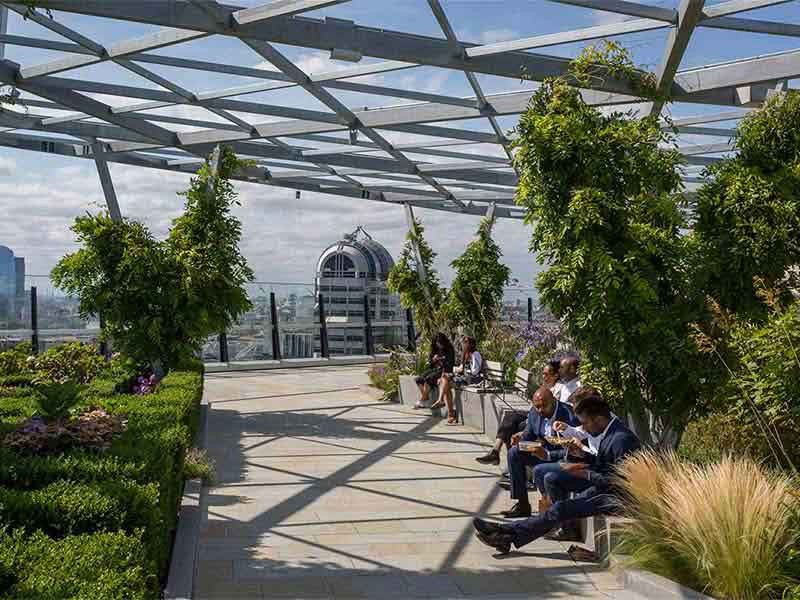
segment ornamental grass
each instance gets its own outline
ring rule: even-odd
[[[749,459],[728,457],[715,464],[697,465],[681,462],[673,453],[659,454],[644,451],[627,461],[619,468],[627,498],[624,511],[631,520],[625,527],[620,552],[629,556],[623,560],[626,565],[651,571],[711,596],[728,600],[759,600],[780,596],[782,590],[792,582],[785,571],[785,559],[792,544],[797,542],[797,532],[792,526],[793,511],[799,510],[796,489],[788,476],[773,471]]]

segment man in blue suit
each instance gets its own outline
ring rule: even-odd
[[[536,390],[531,399],[532,407],[528,416],[526,429],[512,436],[507,458],[511,485],[511,499],[518,501],[510,510],[501,512],[507,518],[530,517],[532,512],[528,496],[526,467],[535,467],[540,464],[557,461],[564,457],[565,452],[559,447],[548,444],[544,439],[555,435],[552,425],[556,422],[576,423],[575,418],[569,406],[556,400],[549,387],[543,386]],[[520,449],[520,442],[540,442],[541,446],[532,451],[524,451]]]
[[[597,456],[586,454],[584,462],[565,464],[566,468],[561,476],[545,476],[545,485],[550,487],[550,492],[557,500],[546,512],[512,524],[495,523],[476,517],[473,523],[479,540],[503,554],[508,553],[512,545],[519,548],[543,536],[565,522],[599,514],[612,513],[617,506],[619,497],[614,474],[616,466],[630,454],[640,449],[641,445],[637,437],[616,417],[612,414],[609,406],[595,389],[584,387],[576,392],[575,413],[586,433],[594,438],[597,449]],[[571,499],[566,497],[569,492],[575,492],[579,494]]]

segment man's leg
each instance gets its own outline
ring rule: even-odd
[[[566,500],[571,492],[583,492],[592,486],[588,479],[576,476],[560,468],[557,470],[550,470],[543,475],[542,480],[545,492],[550,498],[554,502]]]
[[[504,444],[510,447],[510,439],[513,434],[518,432],[521,424],[525,419],[526,413],[522,414],[518,412],[505,413],[501,423],[498,428],[493,449],[485,455],[476,458],[477,461],[483,464],[488,464],[499,465],[500,461],[500,451]]]
[[[609,512],[613,509],[613,498],[606,494],[599,494],[596,488],[590,487],[576,498],[557,502],[543,514],[534,516],[527,519],[515,522],[510,525],[514,546],[519,548],[541,537],[564,522]]]
[[[527,474],[526,467],[530,466],[534,467],[542,462],[537,457],[530,453],[520,451],[519,446],[513,446],[508,453],[508,460],[509,472],[511,483],[511,498],[517,500],[517,504],[512,510],[505,513],[506,516],[510,517],[529,516],[531,511],[528,495],[527,484]]]
[[[563,471],[559,462],[543,462],[535,467],[533,471],[533,480],[536,488],[541,494],[546,495],[547,491],[545,487],[544,479],[547,474],[553,472],[558,472]]]

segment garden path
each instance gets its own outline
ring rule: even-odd
[[[426,597],[583,598],[610,598],[616,586],[613,576],[590,565],[578,565],[568,558],[563,544],[541,540],[499,559],[473,537],[471,519],[475,513],[495,514],[510,503],[496,483],[498,469],[479,465],[473,458],[486,451],[486,438],[470,428],[446,426],[442,420],[379,399],[381,395],[367,385],[366,367],[320,367],[316,368],[206,375],[206,393],[211,405],[208,426],[209,451],[217,466],[218,479],[202,496],[203,521],[195,582],[195,598],[401,598]]]

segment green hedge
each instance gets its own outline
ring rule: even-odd
[[[100,407],[111,413],[126,415],[128,429],[116,439],[109,450],[102,453],[77,449],[59,455],[35,456],[0,448],[0,522],[29,533],[35,530],[50,540],[86,539],[91,544],[103,534],[118,534],[119,547],[126,547],[130,539],[139,539],[141,557],[134,561],[148,583],[149,595],[135,595],[134,588],[114,597],[123,598],[156,597],[151,580],[157,581],[165,575],[183,484],[183,461],[197,427],[202,389],[202,367],[189,371],[173,371],[160,383],[155,393],[144,396],[113,394],[118,382],[111,379],[96,379],[81,396],[83,407]],[[3,414],[25,415],[27,409],[25,392],[20,389],[20,396],[0,398],[0,429],[3,425]],[[39,598],[16,585],[17,595],[4,596],[3,582],[11,568],[14,578],[19,579],[24,576],[0,559],[0,598]],[[101,596],[83,595],[80,571],[72,578],[76,595],[40,597],[104,597],[105,589],[86,581],[87,589]],[[47,570],[43,568],[35,586],[29,589],[43,589]],[[104,559],[85,554],[81,560],[103,563]],[[110,547],[112,562],[120,558],[116,547]],[[108,581],[108,591],[121,584],[117,579]],[[52,548],[38,537],[43,553]],[[53,589],[64,589],[59,582],[52,581]],[[92,546],[102,553],[103,544]],[[86,534],[71,539],[73,534]]]
[[[0,600],[148,600],[158,595],[158,581],[150,572],[140,534],[102,533],[74,536],[55,540],[40,532],[29,534],[23,530],[9,531],[0,530],[0,587]]]

